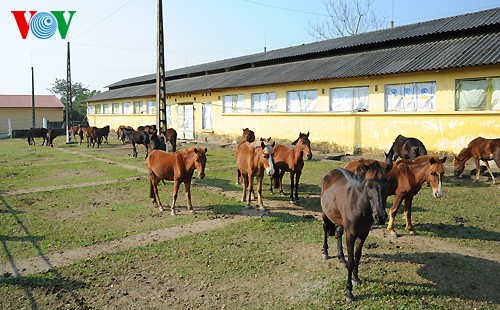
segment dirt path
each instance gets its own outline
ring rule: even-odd
[[[60,253],[48,254],[20,260],[12,261],[0,267],[0,276],[22,276],[47,271],[55,267],[71,265],[79,260],[92,258],[123,251],[134,247],[146,245],[224,227],[234,223],[252,219],[256,216],[261,216],[267,214],[254,210],[243,210],[240,215],[224,216],[216,218],[135,235],[90,246],[71,249]],[[396,239],[386,235],[386,231],[383,227],[372,230],[370,235],[378,238],[387,239],[396,244],[410,245],[430,251],[442,253],[453,253],[457,255],[481,258],[500,263],[500,256],[482,251],[448,243],[444,241],[421,236],[413,236],[405,235]],[[287,201],[271,201],[267,200],[266,206],[270,212],[284,212],[299,216],[311,217],[321,221],[321,213],[305,210],[299,206],[291,204]],[[35,192],[97,185],[102,184],[109,184],[124,180],[108,180],[110,181],[95,182],[38,188],[4,193],[4,195],[14,195]],[[240,192],[224,190],[220,188],[193,184],[200,188],[239,200],[241,196]],[[131,169],[147,173],[147,169],[93,157],[92,158],[117,165],[127,169]],[[87,158],[92,156],[78,152],[60,149],[59,150]],[[319,197],[310,197],[304,199],[316,199]],[[138,179],[134,177],[128,179]]]

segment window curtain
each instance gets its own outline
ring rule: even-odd
[[[298,91],[288,92],[287,112],[312,112],[317,111],[317,102],[318,94],[317,90],[311,90],[307,91]]]
[[[386,100],[386,104],[387,106],[386,111],[399,111],[403,110],[403,85],[399,84],[400,85],[386,85],[385,88]]]
[[[435,110],[435,83],[416,83],[416,103],[418,111],[431,111]]]
[[[131,103],[129,102],[126,102],[122,103],[122,114],[132,114]]]
[[[487,105],[486,97],[489,85],[489,80],[484,80],[468,81],[464,80],[458,82],[457,92],[458,94],[457,107],[456,107],[458,111],[485,110]]]
[[[203,127],[203,129],[211,130],[213,128],[212,125],[212,104],[210,103],[203,103],[202,106]]]
[[[492,99],[491,97],[492,110],[499,111],[500,109],[500,78],[493,78],[492,80],[491,78],[492,92]]]

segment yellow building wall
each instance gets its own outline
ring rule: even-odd
[[[492,77],[500,77],[500,65],[414,73],[301,83],[240,88],[169,96],[166,102],[171,106],[172,122],[171,126],[177,129],[177,105],[182,104],[193,104],[195,138],[212,134],[233,137],[236,142],[241,135],[242,129],[247,127],[255,131],[257,137],[271,137],[277,139],[295,140],[300,132],[310,132],[310,138],[313,143],[321,143],[332,149],[349,153],[360,150],[364,152],[377,153],[388,150],[398,134],[419,138],[426,146],[429,151],[456,153],[475,137],[496,138],[500,137],[500,111],[477,111],[467,112],[455,111],[455,85],[457,79]],[[436,110],[431,112],[384,112],[385,104],[385,85],[432,81],[436,83]],[[294,113],[280,112],[264,114],[251,113],[251,93],[277,92],[277,111],[286,111],[287,91],[318,89],[318,112],[308,113]],[[329,99],[330,87],[353,87],[356,86],[369,86],[369,104],[367,112],[347,113],[329,112]],[[93,119],[95,126],[111,125],[116,128],[121,124],[134,124],[141,125],[155,123],[157,118],[153,115],[109,116],[95,115],[88,120]],[[223,113],[222,102],[223,95],[244,94],[244,113]],[[212,102],[212,130],[202,130],[202,102]]]
[[[8,134],[8,120],[11,119],[12,129],[17,130],[23,130],[28,129],[32,127],[32,108],[0,108],[0,134]],[[36,127],[42,127],[43,123],[43,118],[45,118],[49,121],[56,122],[64,120],[63,112],[63,108],[35,108],[35,121]]]

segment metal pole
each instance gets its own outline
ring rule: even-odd
[[[162,134],[166,137],[167,127],[166,93],[165,76],[164,48],[163,16],[162,0],[158,0],[157,17],[157,63],[156,86],[157,117],[157,122],[158,132]],[[168,153],[168,144],[166,150]]]
[[[67,72],[66,99],[66,135],[67,139],[66,143],[72,143],[73,141],[71,138],[71,134],[69,131],[69,122],[71,119],[71,127],[72,125],[72,93],[71,76],[70,55],[70,42],[67,42]]]
[[[34,69],[35,68],[31,67],[32,75],[31,73],[32,85],[32,127],[35,128],[36,126],[35,109],[35,101],[34,84]]]

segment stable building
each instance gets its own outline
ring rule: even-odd
[[[33,112],[32,103],[33,100],[31,95],[0,95],[0,134],[11,134],[10,130],[26,130],[32,127]],[[34,97],[35,127],[42,127],[44,118],[48,121],[55,122],[63,121],[64,117],[64,105],[55,95],[35,95]]]
[[[293,140],[301,132],[310,132],[312,142],[341,152],[381,152],[388,149],[398,134],[419,138],[431,152],[457,152],[475,137],[500,138],[500,8],[478,12],[296,46],[167,71],[166,76],[168,126],[176,129],[181,139],[201,138],[214,135],[237,138],[245,127],[251,128],[259,136]],[[120,125],[136,126],[156,123],[156,73],[123,80],[108,86],[109,90],[87,100],[88,118],[90,125],[100,127],[108,125],[116,129]]]

